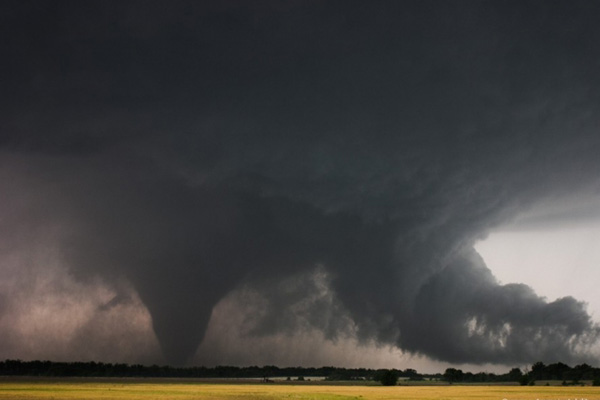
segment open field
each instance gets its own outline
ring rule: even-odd
[[[574,387],[538,386],[532,387],[510,386],[400,386],[392,387],[370,386],[310,385],[200,383],[192,381],[124,380],[117,379],[97,381],[91,380],[18,380],[2,379],[0,383],[0,399],[21,400],[79,399],[100,400],[125,399],[134,400],[181,399],[224,399],[247,400],[268,399],[321,400],[366,399],[399,399],[424,400],[433,399],[456,400],[472,399],[491,400],[561,400],[574,399],[600,400],[600,387]]]

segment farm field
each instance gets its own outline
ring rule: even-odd
[[[180,399],[233,399],[237,400],[278,399],[336,400],[351,399],[397,399],[426,400],[433,399],[456,400],[472,399],[491,400],[583,400],[600,400],[600,387],[568,387],[546,386],[523,387],[519,386],[401,386],[389,387],[375,386],[309,385],[229,383],[201,383],[183,380],[160,382],[156,380],[106,380],[95,382],[91,380],[80,381],[72,380],[39,381],[31,380],[13,380],[5,379],[0,381],[0,400],[57,400],[61,399],[102,400],[122,399],[137,400]]]

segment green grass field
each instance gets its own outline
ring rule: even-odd
[[[308,399],[321,400],[366,399],[405,399],[418,400],[423,399],[462,400],[466,399],[497,400],[576,400],[600,400],[600,387],[568,387],[546,386],[523,387],[519,386],[400,386],[392,387],[370,386],[259,384],[199,383],[195,381],[124,380],[116,379],[110,381],[74,380],[35,381],[31,379],[15,380],[3,379],[0,383],[0,399],[21,400],[77,399],[102,400],[120,399],[141,400],[174,399],[234,399],[238,400],[277,399]]]

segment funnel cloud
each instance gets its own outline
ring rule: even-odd
[[[81,357],[83,334],[100,348],[115,340],[118,349],[135,348],[135,341],[94,328],[144,309],[148,312],[128,319],[131,332],[141,332],[146,320],[154,336],[141,333],[140,353],[151,350],[155,339],[166,362],[176,365],[220,359],[204,346],[194,361],[217,305],[225,299],[247,299],[227,309],[233,319],[245,321],[245,334],[254,337],[316,331],[332,342],[348,337],[443,362],[506,365],[546,361],[597,363],[599,328],[582,302],[571,296],[549,301],[524,284],[500,284],[474,249],[474,244],[499,227],[549,205],[590,204],[600,193],[600,145],[599,4],[588,2],[352,2],[136,2],[7,2],[1,5],[3,40],[2,85],[0,127],[0,267],[6,278],[0,286],[0,325],[8,327],[30,296],[42,299],[58,295],[68,282],[44,276],[62,267],[72,282],[106,289],[77,294],[76,299],[96,298],[63,306],[96,316],[68,340],[64,356]],[[11,330],[11,345],[33,350]]]

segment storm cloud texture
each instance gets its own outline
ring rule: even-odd
[[[215,305],[229,297],[247,298],[229,313],[249,319],[253,337],[313,329],[330,341],[349,336],[450,363],[598,362],[594,351],[600,332],[583,304],[570,296],[549,303],[524,284],[500,284],[472,246],[492,230],[544,204],[594,201],[600,192],[600,3],[540,1],[287,1],[140,2],[134,1],[3,1],[0,6],[1,53],[0,176],[0,267],[4,277],[0,295],[0,317],[5,335],[23,300],[17,293],[62,290],[53,279],[42,280],[49,252],[77,283],[102,282],[120,295],[105,297],[101,310],[113,313],[79,332],[64,353],[80,357],[86,336],[92,345],[132,350],[132,341],[122,347],[106,327],[124,324],[118,313],[138,301],[146,310],[167,363],[186,364],[201,344]],[[137,342],[139,353],[152,340]],[[82,314],[93,309],[81,302]]]

